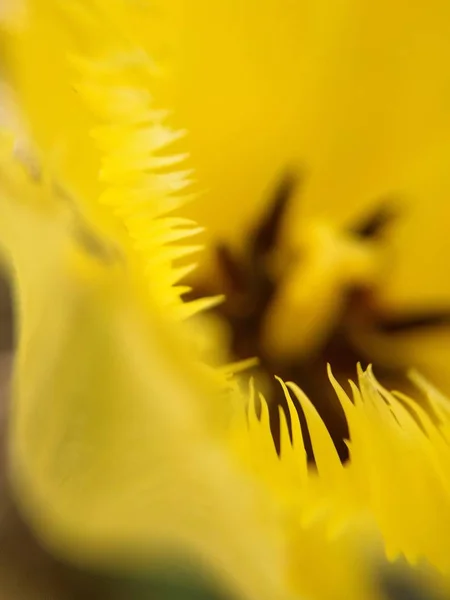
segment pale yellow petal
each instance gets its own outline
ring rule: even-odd
[[[284,597],[281,577],[283,560],[276,528],[264,499],[255,498],[252,482],[244,476],[219,439],[214,437],[202,405],[214,402],[214,387],[208,379],[203,380],[183,337],[155,303],[152,311],[147,297],[124,260],[109,262],[85,247],[73,233],[70,215],[52,202],[46,202],[47,190],[29,178],[27,171],[4,151],[0,165],[1,189],[0,215],[1,245],[13,276],[17,310],[18,344],[14,378],[10,444],[11,476],[16,499],[43,543],[60,557],[90,568],[140,569],[172,557],[196,561],[207,576],[218,577],[219,583],[245,598]]]

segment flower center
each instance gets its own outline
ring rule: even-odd
[[[325,330],[320,326],[319,319],[309,319],[317,306],[323,306],[324,298],[311,296],[308,308],[312,313],[306,315],[300,300],[298,307],[283,290],[290,279],[298,277],[296,288],[302,288],[301,270],[292,271],[292,265],[287,264],[274,272],[273,259],[280,249],[281,226],[297,182],[292,176],[281,179],[258,224],[249,230],[244,248],[239,255],[224,243],[216,246],[216,266],[220,290],[209,280],[199,281],[194,290],[194,295],[226,294],[226,301],[214,310],[228,324],[231,335],[231,351],[236,361],[258,356],[259,364],[252,372],[268,401],[272,434],[276,449],[280,452],[279,406],[284,410],[289,427],[290,420],[284,395],[274,376],[297,383],[314,404],[329,431],[342,462],[348,459],[348,428],[342,408],[327,377],[327,363],[331,364],[334,374],[342,384],[355,377],[357,363],[372,364],[378,379],[389,388],[404,381],[403,368],[379,360],[372,351],[369,337],[374,336],[390,339],[397,334],[413,332],[424,328],[450,325],[450,310],[422,311],[394,316],[382,309],[377,298],[380,281],[378,275],[368,276],[372,259],[377,262],[383,241],[383,233],[395,216],[391,203],[382,203],[365,219],[340,233],[350,249],[347,258],[339,263],[337,238],[332,244],[328,272],[320,258],[320,253],[326,251],[319,241],[314,242],[318,247],[306,249],[300,253],[298,260],[305,261],[305,271],[314,282],[310,289],[331,296],[325,299]],[[301,329],[313,342],[298,349],[294,346],[277,356],[269,347],[270,323],[276,312],[279,317],[271,334],[277,336],[277,323],[291,329],[294,339],[298,324],[307,321],[312,326]],[[314,458],[306,422],[299,403],[294,398],[302,427],[307,455],[313,463]],[[353,269],[353,263],[362,257],[368,258],[366,268]],[[319,255],[316,267],[307,264],[311,254]],[[334,285],[321,285],[320,280],[328,277]],[[336,282],[336,272],[342,272],[342,280]],[[318,272],[315,280],[314,269]]]

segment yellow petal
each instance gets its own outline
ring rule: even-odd
[[[412,6],[403,0],[382,1],[370,6],[361,0],[302,2],[268,0],[262,7],[258,1],[209,3],[202,0],[169,0],[160,12],[172,19],[173,37],[167,43],[167,63],[172,69],[155,87],[155,99],[173,110],[173,123],[189,131],[187,142],[203,193],[188,212],[204,227],[208,247],[225,240],[238,247],[244,243],[248,227],[261,213],[274,184],[288,170],[306,171],[306,184],[294,199],[294,206],[287,220],[284,241],[301,239],[306,218],[323,216],[342,225],[367,212],[380,197],[394,197],[404,209],[393,233],[392,266],[382,300],[399,309],[427,305],[447,306],[450,301],[450,279],[443,277],[450,252],[446,218],[450,183],[448,175],[450,112],[447,91],[450,83],[447,65],[450,54],[449,6],[442,0]],[[428,375],[449,391],[447,335],[424,335],[390,351],[403,356],[408,364],[425,363]],[[143,44],[151,48],[153,39],[146,34],[147,22],[135,28]],[[318,298],[317,302],[325,321],[332,302]],[[199,266],[207,271],[212,266],[204,257]]]
[[[67,214],[50,203],[51,211],[42,198],[47,192],[5,153],[1,162],[1,242],[14,276],[19,339],[14,378],[10,444],[12,481],[18,502],[44,544],[67,560],[92,567],[135,570],[173,555],[196,561],[205,572],[243,597],[280,597],[282,558],[273,521],[248,481],[212,432],[204,408],[220,391],[201,378],[182,336],[155,303],[153,310],[125,261],[107,263],[84,247],[73,234]]]
[[[291,224],[295,237],[301,215],[327,214],[342,221],[361,211],[381,195],[400,195],[406,206],[398,261],[399,275],[398,292],[404,300],[408,292],[424,297],[423,281],[449,295],[432,264],[450,250],[444,227],[433,222],[436,209],[445,210],[443,199],[449,186],[436,159],[448,156],[450,117],[446,93],[450,77],[445,66],[450,52],[448,6],[443,0],[434,0],[429,4],[382,1],[370,6],[360,0],[307,2],[269,1],[262,6],[258,1],[209,3],[202,0],[166,1],[165,11],[179,27],[177,43],[168,44],[172,76],[154,92],[164,98],[163,105],[174,109],[174,122],[189,130],[189,145],[200,182],[208,192],[196,204],[195,218],[206,225],[211,239],[225,237],[237,240],[248,220],[264,202],[268,190],[287,168],[306,168],[309,179]],[[426,235],[427,255],[423,256],[407,247]],[[145,21],[140,33],[145,40]],[[215,207],[221,206],[219,218]]]

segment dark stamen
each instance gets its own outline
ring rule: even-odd
[[[417,330],[432,328],[450,327],[450,310],[442,310],[438,311],[420,312],[392,317],[387,317],[378,318],[375,322],[375,326],[378,331],[388,334],[407,333],[413,333]]]
[[[249,252],[254,256],[262,257],[274,249],[279,234],[283,219],[286,213],[289,203],[293,196],[294,191],[298,184],[298,178],[291,173],[287,173],[280,181],[272,197],[268,202],[268,210],[250,236]]]
[[[229,247],[224,244],[219,244],[216,249],[216,255],[220,271],[225,280],[225,284],[227,288],[227,293],[231,294],[236,293],[242,293],[245,287],[245,271],[241,264],[233,255]]]
[[[375,208],[371,214],[358,224],[350,228],[350,231],[355,235],[364,239],[376,238],[383,231],[385,227],[393,221],[397,215],[397,212],[394,208],[391,200],[385,200]]]
[[[278,362],[264,352],[264,324],[280,285],[281,278],[289,276],[289,268],[276,276],[270,269],[271,253],[276,251],[282,223],[299,179],[288,172],[279,182],[259,223],[251,229],[239,257],[224,245],[217,247],[217,262],[225,288],[227,301],[217,309],[229,325],[231,333],[231,350],[236,360],[257,356],[260,362],[252,373],[260,385],[264,384],[264,393],[268,401],[270,425],[276,451],[280,453],[280,429],[279,408],[285,412],[288,431],[292,435],[288,406],[281,387],[275,380],[275,374],[284,380],[296,382],[313,403],[329,432],[342,462],[348,460],[349,452],[347,443],[349,432],[345,414],[327,377],[327,363],[332,364],[334,374],[351,395],[351,391],[345,382],[355,378],[357,362],[365,365],[372,364],[383,385],[390,388],[406,384],[401,368],[396,365],[386,365],[374,360],[368,348],[359,345],[358,327],[362,326],[369,331],[390,334],[415,331],[429,327],[437,328],[450,325],[450,310],[423,311],[396,317],[381,313],[377,307],[377,287],[353,286],[342,288],[340,313],[321,345],[311,355],[291,357]],[[347,230],[364,242],[377,240],[398,213],[395,203],[385,199],[367,217]],[[293,399],[300,421],[306,453],[310,463],[314,463],[314,453],[306,421],[300,403]],[[214,281],[201,281],[201,292],[207,295]]]
[[[382,597],[388,600],[444,600],[444,596],[441,594],[441,590],[436,587],[431,587],[430,583],[427,583],[413,568],[405,567],[402,569],[388,565],[381,570],[378,580],[378,584],[381,589]]]

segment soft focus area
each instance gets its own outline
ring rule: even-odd
[[[444,600],[450,596],[450,11],[445,0],[214,0],[0,0],[0,600]]]

